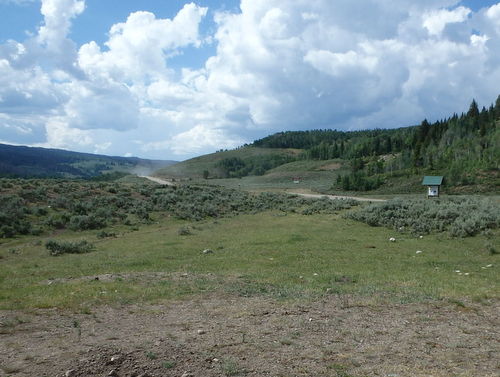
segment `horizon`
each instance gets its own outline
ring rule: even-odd
[[[363,5],[322,0],[309,4],[241,0],[201,0],[196,2],[147,0],[140,3],[124,0],[118,6],[108,0],[0,0],[0,14],[4,22],[0,26],[0,144],[41,147],[112,156],[181,161],[220,150],[237,148],[277,132],[328,129],[347,131],[409,127],[427,119],[432,122],[466,111],[473,98],[481,107],[493,104],[499,93],[496,83],[500,81],[500,1],[425,0],[417,4],[404,0],[393,4],[372,0]]]

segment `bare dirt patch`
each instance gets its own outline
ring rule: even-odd
[[[94,308],[89,315],[58,310],[0,311],[0,376],[72,376],[76,377],[91,376],[306,376],[398,376],[498,376],[499,303],[486,305],[472,304],[429,303],[421,304],[366,305],[359,299],[332,295],[320,301],[287,303],[259,297],[213,296],[155,305]]]
[[[339,170],[342,166],[342,164],[338,163],[328,163],[330,164],[326,164],[319,167],[318,170],[325,171],[332,171]]]

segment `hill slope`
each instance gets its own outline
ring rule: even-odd
[[[295,185],[295,177],[301,177],[300,186],[325,193],[343,191],[415,192],[420,189],[420,182],[423,175],[445,175],[445,184],[456,192],[497,192],[500,185],[500,95],[493,106],[479,110],[477,103],[473,100],[467,113],[455,114],[449,118],[432,124],[425,120],[418,126],[395,129],[382,129],[348,132],[332,130],[318,130],[281,132],[255,141],[252,145],[229,151],[206,155],[171,166],[158,172],[159,176],[174,178],[207,178],[217,179],[213,183],[256,189],[263,188],[286,188]],[[243,178],[236,183],[226,178]]]
[[[141,159],[133,157],[129,158],[125,157],[115,157],[68,151],[62,150],[0,144],[0,177],[55,177],[78,178],[88,178],[98,176],[104,173],[117,172],[117,171],[141,174],[147,174],[162,167],[175,163],[174,161],[161,161]]]
[[[154,174],[160,177],[175,178],[240,178],[244,176],[255,175],[263,175],[266,171],[289,162],[296,160],[301,151],[296,149],[268,148],[259,148],[252,146],[246,146],[234,150],[218,152],[201,156],[162,168]]]

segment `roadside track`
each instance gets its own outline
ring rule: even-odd
[[[334,200],[335,199],[350,199],[358,201],[367,202],[384,202],[388,201],[384,199],[366,198],[364,197],[346,196],[331,195],[315,194],[300,193],[292,192],[286,192],[293,195],[295,195],[302,196],[308,198],[317,198],[317,199],[326,197],[327,198]]]

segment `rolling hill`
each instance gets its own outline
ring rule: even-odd
[[[121,172],[139,174],[148,174],[165,166],[175,163],[175,161],[168,161],[150,160],[133,157],[116,157],[75,152],[62,150],[0,144],[0,177],[43,178],[47,177],[64,178],[91,178],[107,173]]]
[[[203,178],[203,177],[215,179],[228,178],[240,178],[246,176],[257,176],[262,175],[269,170],[287,163],[296,160],[301,152],[299,149],[287,148],[262,148],[251,146],[245,146],[234,150],[222,151],[197,157],[165,167],[155,172],[155,176],[178,179],[187,178]]]

